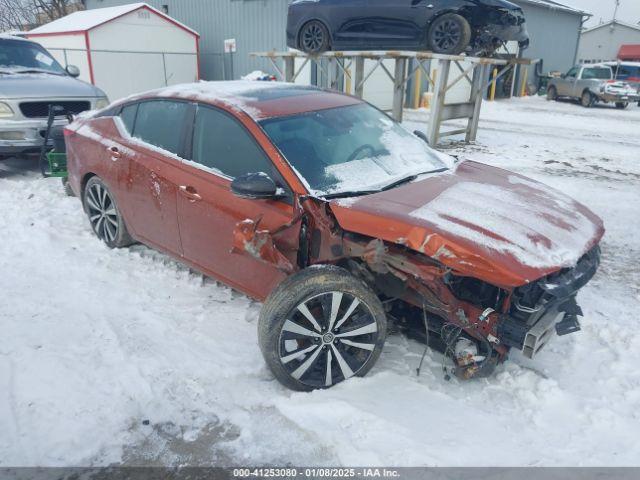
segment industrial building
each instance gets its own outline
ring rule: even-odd
[[[617,20],[613,20],[583,31],[581,38],[578,57],[581,63],[597,63],[607,61],[613,61],[619,58],[620,49],[624,45],[636,45],[640,44],[640,25],[634,25]],[[623,58],[629,60],[634,58]]]
[[[274,73],[273,67],[265,60],[250,57],[249,52],[276,50],[286,50],[285,30],[289,0],[218,0],[212,1],[190,0],[148,0],[149,4],[201,33],[200,53],[201,61],[201,75],[203,79],[215,80],[236,78],[258,69]],[[525,57],[542,59],[541,71],[568,70],[576,61],[581,28],[588,13],[550,0],[512,0],[522,7],[525,12],[531,37],[531,47],[524,53]],[[125,0],[86,0],[87,9],[93,9],[132,3]],[[225,40],[235,39],[236,51],[225,53]],[[528,78],[535,82],[535,67],[531,67]]]

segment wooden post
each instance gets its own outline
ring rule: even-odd
[[[406,71],[406,58],[397,58],[395,61],[394,88],[393,105],[393,111],[392,115],[395,120],[402,123],[405,97],[405,89],[406,81],[405,83]]]
[[[364,88],[363,79],[364,81],[364,73],[365,59],[362,56],[356,57],[355,62],[356,73],[355,76],[355,96],[361,99],[363,98]]]
[[[468,126],[465,140],[467,143],[476,141],[482,101],[486,75],[490,70],[490,65],[479,64],[474,68],[472,89],[470,101],[473,105],[473,113],[468,119]]]
[[[490,95],[490,101],[494,101],[495,99],[496,94],[497,82],[498,69],[494,68],[492,77],[492,81]]]
[[[528,76],[528,68],[523,68],[524,72],[522,81],[520,97],[524,97],[526,93],[526,88]]]
[[[284,56],[285,76],[285,82],[293,82],[293,79],[295,75],[295,57],[289,56],[285,57]]]
[[[422,69],[418,68],[415,74],[414,79],[414,95],[413,108],[417,110],[420,106],[421,95],[422,89]]]
[[[430,111],[430,118],[427,136],[430,144],[433,148],[437,145],[440,139],[440,131],[442,120],[442,112],[444,108],[448,81],[451,64],[451,60],[438,59],[438,72],[437,80],[435,84],[434,95]]]

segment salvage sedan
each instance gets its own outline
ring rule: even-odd
[[[603,222],[587,208],[559,192],[517,174],[471,161],[459,163],[435,150],[380,111],[361,100],[333,92],[287,84],[252,82],[213,82],[171,87],[125,100],[69,126],[66,131],[70,185],[81,200],[94,233],[110,247],[125,247],[136,240],[162,251],[264,303],[259,320],[259,345],[269,368],[281,383],[295,390],[328,388],[350,377],[366,375],[381,354],[389,322],[442,351],[450,362],[450,372],[463,379],[487,375],[514,349],[533,359],[553,336],[579,331],[577,293],[593,276],[599,264]]]
[[[295,0],[289,5],[287,31],[287,46],[312,54],[318,54],[328,50],[347,50],[351,49],[378,50],[400,49],[427,50],[442,54],[459,54],[465,52],[473,54],[490,54],[507,41],[517,41],[522,49],[527,48],[529,41],[523,10],[518,6],[506,0],[444,0],[440,1],[424,0],[366,0]]]

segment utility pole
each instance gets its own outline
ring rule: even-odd
[[[620,0],[615,0],[615,8],[613,17],[613,21],[615,22],[617,18],[617,15],[620,4]]]

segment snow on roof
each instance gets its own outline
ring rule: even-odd
[[[0,33],[0,39],[15,40],[17,40],[28,41],[28,40],[22,37],[12,33]]]
[[[94,9],[74,12],[66,16],[29,31],[28,34],[47,34],[71,32],[80,32],[87,31],[122,16],[142,8],[147,9],[168,20],[182,28],[194,34],[200,36],[197,32],[147,4],[142,2],[113,7]]]
[[[579,14],[585,16],[592,16],[592,14],[584,10],[571,6],[551,0],[514,0],[518,2],[536,5],[544,7],[551,9],[559,10],[571,13]]]
[[[618,25],[640,31],[640,25],[636,25],[618,20],[613,20],[606,22],[590,28],[583,30],[582,34],[588,33],[603,27]]]

